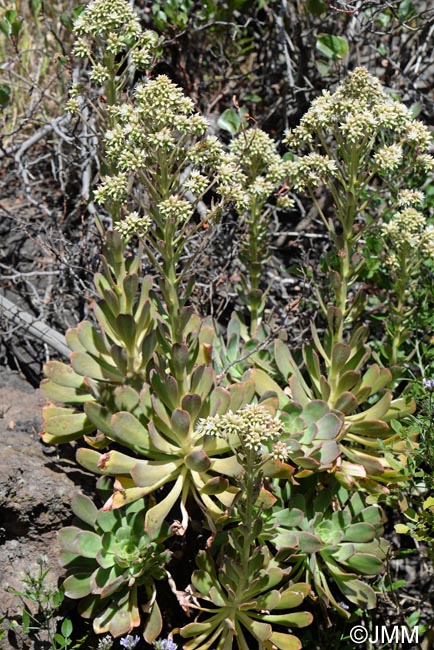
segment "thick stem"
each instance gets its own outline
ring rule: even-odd
[[[399,270],[400,274],[395,284],[396,288],[396,302],[393,308],[394,315],[392,319],[390,330],[391,344],[390,365],[398,365],[399,350],[402,342],[403,333],[405,329],[405,321],[407,316],[406,309],[406,303],[408,284],[410,280],[411,272],[409,268],[409,260],[404,250],[399,257]]]
[[[179,290],[176,272],[176,265],[173,258],[166,259],[163,265],[164,271],[164,276],[162,286],[162,290],[166,305],[172,338],[172,343],[182,343],[182,336],[178,336],[177,333],[179,322],[180,305],[179,298]]]
[[[253,517],[255,484],[257,479],[255,469],[255,458],[256,452],[253,450],[249,450],[247,457],[247,463],[245,472],[246,490],[246,495],[244,511],[245,519],[243,529],[244,533],[243,550],[241,561],[244,576],[248,581],[248,567],[251,554],[252,538]]]
[[[355,222],[357,217],[360,199],[360,191],[358,177],[360,173],[360,162],[361,150],[354,145],[347,153],[349,166],[348,173],[348,179],[342,183],[341,188],[337,188],[337,194],[342,195],[344,200],[337,206],[337,216],[341,229],[340,235],[334,235],[333,240],[337,249],[339,281],[335,285],[335,306],[341,314],[341,318],[336,319],[336,325],[334,329],[330,328],[331,341],[330,358],[334,358],[332,352],[336,344],[344,343],[344,330],[346,323],[346,319],[351,309],[351,304],[349,305],[349,295],[350,289],[355,280],[352,265],[353,244],[356,237],[354,230]],[[340,378],[340,369],[335,367],[333,361],[329,361],[328,378],[333,396]]]
[[[258,475],[257,458],[256,451],[251,449],[245,449],[246,455],[246,459],[244,463],[244,496],[240,511],[242,519],[242,525],[240,529],[243,537],[242,542],[242,548],[239,561],[242,571],[242,576],[239,581],[236,593],[236,599],[243,603],[243,596],[250,583],[251,579],[249,568],[250,559],[252,554],[252,547],[255,541],[252,534],[253,526],[255,517],[254,512],[254,507],[256,498]]]
[[[264,251],[264,241],[267,235],[264,226],[263,203],[258,204],[255,200],[251,207],[251,217],[249,221],[248,242],[246,249],[246,255],[248,256],[247,269],[248,297],[247,298],[248,308],[250,316],[250,335],[253,339],[262,320],[263,307],[261,303],[260,284],[266,255]]]

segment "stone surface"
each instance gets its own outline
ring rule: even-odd
[[[74,450],[70,444],[61,449],[44,445],[39,436],[41,425],[41,409],[45,400],[39,391],[35,390],[16,373],[1,371],[0,376],[0,442],[1,446],[0,463],[0,617],[6,615],[9,620],[20,616],[22,606],[18,597],[10,593],[8,589],[23,590],[23,578],[27,571],[36,576],[39,568],[37,561],[42,555],[47,559],[50,570],[46,582],[55,590],[62,572],[58,561],[59,551],[56,532],[71,521],[70,503],[72,494],[80,490],[88,491],[92,489],[93,479],[79,468],[74,461]],[[0,649],[37,647],[10,635],[0,641]]]

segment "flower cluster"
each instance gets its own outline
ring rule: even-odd
[[[404,208],[416,206],[420,206],[424,201],[425,196],[423,192],[417,190],[409,189],[403,189],[398,192],[397,203],[398,208]]]
[[[95,83],[99,85],[103,85],[110,77],[110,72],[107,67],[100,63],[95,63],[90,73],[90,79]]]
[[[414,167],[416,170],[420,170],[424,172],[430,172],[434,170],[434,156],[427,154],[423,153],[418,155],[414,158]]]
[[[69,98],[65,104],[65,112],[68,113],[73,114],[71,115],[76,114],[80,112],[80,104],[78,100],[78,99],[73,98]]]
[[[422,151],[426,151],[431,146],[433,138],[432,133],[426,125],[419,121],[413,121],[406,124],[404,128],[404,137],[407,142]]]
[[[94,197],[95,202],[102,204],[108,201],[122,202],[126,196],[128,181],[128,176],[124,173],[119,173],[119,174],[107,177],[95,192]]]
[[[150,67],[156,54],[160,41],[158,35],[154,32],[150,30],[146,30],[140,34],[137,40],[136,45],[131,51],[131,60],[138,70],[144,70]]]
[[[429,379],[423,378],[422,381],[423,386],[427,392],[434,392],[434,379]]]
[[[327,156],[315,152],[293,161],[288,161],[284,163],[284,167],[287,177],[295,190],[300,191],[311,185],[317,185],[336,175],[337,170],[337,166],[334,160]]]
[[[205,135],[209,123],[195,111],[192,100],[185,96],[181,88],[163,74],[137,86],[130,102],[109,106],[108,111],[113,126],[105,132],[105,152],[112,169],[112,176],[106,178],[95,194],[95,200],[99,203],[123,202],[128,196],[138,198],[141,208],[149,215],[151,222],[156,221],[160,224],[168,220],[174,220],[178,223],[186,222],[192,217],[194,210],[191,194],[199,197],[215,182],[216,165],[220,162],[224,148],[216,138]],[[146,217],[138,217],[137,211],[115,226],[126,238],[132,234],[144,234],[151,224]],[[152,195],[152,206],[147,205],[146,196]]]
[[[115,39],[118,34],[122,34],[125,40],[139,36],[141,29],[138,18],[128,3],[123,0],[93,0],[74,22],[74,32],[79,35],[88,35],[95,38],[100,37],[109,42],[111,37]]]
[[[382,131],[385,136],[382,140],[383,145],[373,156],[377,173],[392,173],[405,162],[404,148],[416,153],[416,166],[424,170],[434,163],[434,159],[426,152],[432,142],[432,135],[427,127],[413,118],[410,110],[398,101],[393,100],[384,92],[378,79],[370,74],[364,67],[355,69],[333,93],[326,91],[315,100],[296,128],[287,133],[286,142],[291,146],[299,147],[307,144],[313,149],[317,142],[328,151],[330,134],[338,145],[338,157],[342,154],[342,143],[349,147],[361,147],[373,152],[377,146],[377,137]]]
[[[405,124],[411,121],[411,112],[400,103],[392,100],[385,94],[378,79],[370,74],[366,68],[360,67],[355,69],[337,89],[333,94],[325,90],[322,95],[312,102],[311,106],[302,119],[298,127],[288,133],[286,139],[288,144],[296,146],[306,143],[312,143],[319,133],[335,132],[354,144],[373,138],[380,128],[396,129],[401,132]]]
[[[97,650],[110,650],[113,646],[114,642],[113,638],[109,635],[108,635],[100,639],[98,643]]]
[[[184,188],[189,191],[196,195],[200,195],[206,191],[210,184],[210,179],[206,176],[202,174],[199,170],[193,169],[190,173],[189,177],[185,180],[184,184]]]
[[[401,166],[403,159],[403,150],[401,145],[394,143],[394,144],[380,148],[374,155],[374,160],[376,164],[378,172],[381,174],[390,174],[396,171]]]
[[[99,55],[99,49],[102,44],[106,52],[114,57],[129,48],[131,62],[137,68],[142,70],[150,67],[158,49],[160,40],[157,34],[150,30],[142,31],[138,18],[128,2],[124,0],[93,0],[74,22],[74,32],[79,36],[76,40],[73,49],[73,54],[79,58],[91,58],[93,65],[90,78],[96,83],[103,84],[110,72],[104,64],[96,61]]]
[[[400,247],[407,245],[413,248],[419,244],[419,236],[425,224],[425,219],[422,213],[411,207],[396,213],[393,218],[389,223],[383,225],[382,230],[383,234],[390,238],[394,242],[395,246]]]
[[[75,57],[80,58],[86,58],[90,56],[91,50],[87,43],[85,39],[81,38],[77,38],[74,44],[72,51]]]
[[[79,58],[89,59],[91,63],[89,78],[95,85],[102,86],[107,93],[108,83],[112,84],[108,105],[112,104],[119,99],[119,94],[131,76],[132,70],[146,70],[151,68],[158,55],[160,39],[156,33],[150,30],[142,31],[138,17],[129,3],[124,0],[92,0],[74,22],[74,31],[77,36],[73,48],[73,55]],[[67,112],[77,114],[80,110],[78,95],[72,89],[66,107]],[[113,97],[113,82],[116,78],[116,89]],[[128,50],[128,57],[120,55]]]
[[[137,634],[134,638],[132,635],[128,635],[120,639],[120,645],[126,649],[127,650],[132,650],[136,647],[140,640],[140,638]]]
[[[263,205],[283,181],[285,177],[285,168],[276,148],[276,144],[269,135],[260,129],[255,128],[246,130],[237,136],[231,143],[228,152],[222,155],[218,169],[219,181],[218,190],[221,196],[234,203],[237,210],[240,214],[253,210],[258,204]]]
[[[187,221],[192,215],[193,211],[192,205],[188,201],[181,199],[178,195],[174,195],[158,204],[158,209],[160,214],[164,220],[172,220],[179,222]]]
[[[421,249],[424,256],[428,259],[434,260],[434,225],[427,225],[423,232],[421,238],[421,245],[422,243]]]
[[[196,165],[200,165],[213,168],[220,164],[222,162],[223,150],[223,146],[216,136],[208,136],[192,145],[187,153],[187,157],[188,161]]]
[[[191,99],[185,96],[181,88],[175,84],[165,75],[160,75],[156,78],[138,86],[135,91],[135,104],[140,116],[143,120],[150,119],[155,130],[159,128],[167,127],[173,127],[178,130],[185,132],[188,128],[189,124],[188,116],[194,113],[194,105]]]
[[[175,84],[165,75],[161,75],[136,88],[131,102],[109,107],[109,115],[116,125],[107,131],[104,141],[108,158],[115,165],[123,170],[133,172],[160,163],[159,157],[177,149],[177,160],[181,161],[189,155],[189,161],[199,164],[209,164],[211,158],[215,158],[215,145],[206,138],[195,143],[207,130],[208,123],[200,114],[195,113],[193,102],[185,96],[181,88]],[[193,155],[201,150],[203,157]],[[217,152],[219,158],[221,153],[221,145]]]
[[[344,118],[340,124],[340,131],[349,143],[356,144],[367,137],[372,137],[376,130],[377,126],[377,121],[373,113],[362,108],[356,113],[348,113]]]
[[[243,165],[247,168],[254,166],[259,167],[263,169],[280,160],[276,151],[276,143],[267,133],[260,129],[248,129],[243,132],[234,139],[229,146],[230,150],[237,158],[242,159]]]
[[[134,211],[129,214],[119,222],[114,225],[114,229],[119,232],[124,240],[128,240],[133,236],[144,237],[151,224],[151,218],[147,215],[140,217],[138,212]]]
[[[390,221],[382,226],[382,233],[389,245],[386,257],[386,262],[390,268],[398,270],[402,266],[404,256],[415,272],[420,262],[426,259],[434,259],[434,227],[430,225],[427,226],[425,218],[423,214],[413,207],[408,207],[396,213]],[[410,199],[410,194],[406,196]]]
[[[79,84],[75,83],[70,87],[68,94],[70,96],[65,105],[65,112],[73,114],[80,112],[80,98],[81,88]]]
[[[260,404],[251,404],[244,407],[244,408],[234,413],[230,411],[223,415],[211,416],[205,419],[201,419],[198,424],[198,431],[206,435],[211,435],[221,437],[227,440],[236,436],[245,448],[254,450],[260,454],[263,446],[275,442],[283,431],[283,426],[280,420],[271,414],[269,409]]]
[[[250,201],[250,197],[247,191],[247,186],[248,182],[247,177],[243,170],[239,160],[234,154],[224,153],[221,157],[218,169],[218,176],[219,180],[218,191],[221,196],[226,200],[234,203],[239,213],[242,213],[249,209]]]
[[[275,459],[284,462],[289,458],[291,450],[285,442],[279,440],[273,443],[272,448],[271,456]]]
[[[176,643],[175,643],[170,639],[164,639],[166,640],[161,640],[155,641],[153,645],[155,650],[177,650],[178,646]]]
[[[277,206],[283,209],[288,210],[292,209],[295,205],[295,201],[292,197],[287,194],[279,194],[277,197]]]

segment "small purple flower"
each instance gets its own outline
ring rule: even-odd
[[[127,650],[133,650],[139,642],[140,638],[137,634],[134,638],[132,635],[127,635],[127,636],[120,639],[120,645],[124,647]]]
[[[158,641],[154,642],[154,646],[155,650],[177,650],[178,646],[176,643],[175,643],[170,639],[165,639],[167,640]]]
[[[169,639],[167,640],[163,640],[162,645],[162,650],[177,650],[178,646],[178,645],[173,642],[173,641]]]
[[[426,391],[431,392],[433,392],[434,390],[434,379],[427,379],[423,378],[422,381],[422,383]]]

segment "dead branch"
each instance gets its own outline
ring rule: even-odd
[[[36,319],[29,313],[21,309],[10,300],[4,296],[0,295],[0,314],[4,315],[5,319],[24,329],[27,335],[48,345],[64,357],[69,358],[70,350],[66,344],[64,336],[52,328],[46,323]]]

